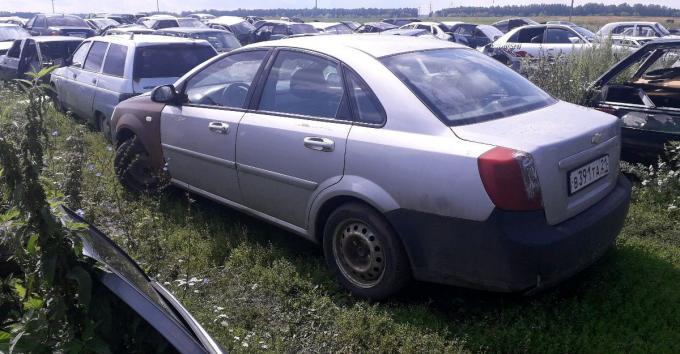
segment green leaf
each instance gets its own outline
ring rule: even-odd
[[[23,302],[23,306],[25,310],[35,309],[36,310],[42,308],[42,307],[44,303],[42,299],[33,297],[30,297],[29,299]]]
[[[44,278],[45,282],[49,285],[53,285],[54,278],[56,267],[56,263],[57,259],[55,255],[51,254],[45,259],[43,265],[42,264]]]
[[[78,290],[79,302],[86,308],[88,307],[91,299],[92,284],[91,275],[80,266],[76,266],[67,274],[67,278],[76,281],[78,284]]]
[[[27,245],[27,250],[30,255],[34,255],[36,253],[37,249],[38,234],[32,234],[29,239]]]
[[[11,334],[9,332],[1,331],[0,329],[0,343],[9,343],[9,342],[11,338]]]
[[[26,289],[20,282],[16,282],[14,285],[14,290],[18,297],[23,299],[26,295]]]
[[[10,209],[4,213],[0,214],[0,222],[6,222],[12,220],[16,218],[20,215],[20,211],[16,208],[11,208],[13,209]]]

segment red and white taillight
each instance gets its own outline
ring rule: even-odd
[[[481,179],[488,195],[496,207],[504,210],[519,211],[542,210],[542,195],[538,175],[532,154],[503,147],[496,147],[483,154],[478,159],[478,167]]]

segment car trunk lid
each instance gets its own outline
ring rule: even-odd
[[[509,148],[529,153],[533,156],[538,174],[546,218],[549,224],[556,224],[576,215],[603,198],[615,185],[618,174],[618,166],[620,151],[619,121],[616,117],[587,108],[563,102],[559,102],[544,108],[513,116],[479,123],[452,127],[453,132],[461,139]],[[571,194],[568,179],[569,172],[598,159],[607,155],[609,159],[608,175]]]

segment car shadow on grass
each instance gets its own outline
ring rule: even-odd
[[[600,261],[559,285],[531,296],[480,291],[429,283],[415,282],[399,294],[376,305],[397,322],[440,333],[453,340],[462,341],[468,349],[498,352],[587,352],[668,351],[669,347],[680,343],[680,272],[676,266],[638,239],[633,242],[627,238],[605,254]],[[238,223],[247,229],[247,241],[266,246],[270,244],[282,250],[299,272],[321,286],[337,305],[343,306],[361,302],[333,283],[331,275],[326,271],[320,246],[260,220],[204,198],[192,196],[196,201],[193,207],[202,218],[227,224]],[[172,200],[185,204],[183,192],[174,189],[168,197]],[[216,238],[211,241],[218,245],[224,239]]]

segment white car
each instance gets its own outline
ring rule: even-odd
[[[560,55],[566,55],[581,51],[594,45],[588,39],[572,27],[565,25],[530,25],[516,28],[507,33],[483,49],[484,53],[492,57],[513,68],[518,69],[523,59],[535,59],[545,57],[556,57]]]
[[[424,29],[428,31],[435,37],[438,39],[447,40],[447,41],[452,39],[452,35],[448,32],[450,31],[447,25],[437,22],[415,22],[399,27],[402,29]]]
[[[600,38],[612,37],[618,35],[632,37],[664,37],[672,35],[664,26],[657,22],[627,21],[629,22],[615,22],[604,25],[596,34]]]
[[[93,126],[104,132],[105,136],[110,137],[110,119],[116,105],[126,99],[147,92],[160,85],[171,83],[199,64],[218,54],[208,41],[165,36],[147,35],[126,36],[122,35],[110,35],[102,37],[93,37],[83,42],[74,53],[66,66],[55,70],[50,77],[51,85],[56,93],[55,100],[59,108],[71,111],[86,120]]]
[[[122,183],[133,188],[153,185],[154,166],[166,166],[173,184],[265,220],[322,245],[329,268],[346,288],[360,296],[377,299],[389,296],[405,285],[411,278],[500,291],[525,291],[555,284],[588,266],[610,248],[623,224],[629,203],[630,185],[618,170],[621,141],[617,117],[557,100],[514,71],[468,47],[440,40],[384,35],[339,35],[302,37],[263,42],[237,49],[200,65],[172,85],[158,87],[149,95],[135,97],[118,105],[113,120],[118,145],[116,163]]]

